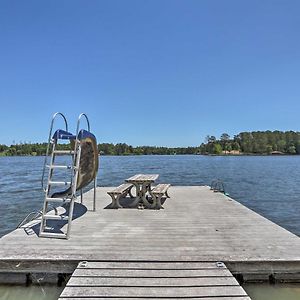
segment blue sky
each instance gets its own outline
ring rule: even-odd
[[[84,112],[88,114],[93,131],[100,142],[124,142],[135,145],[186,146],[200,145],[207,134],[220,136],[224,131],[232,135],[242,131],[263,130],[300,130],[300,2],[290,0],[238,1],[227,0],[177,1],[151,0],[123,1],[70,1],[26,1],[4,0],[0,2],[0,91],[1,111],[0,126],[1,130],[0,143],[9,144],[22,141],[40,142],[46,140],[51,116],[56,111],[62,111],[69,120],[70,126],[74,131],[78,114]]]

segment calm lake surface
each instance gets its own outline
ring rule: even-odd
[[[29,287],[23,286],[1,285],[0,286],[0,299],[3,300],[57,300],[63,289],[62,287],[50,286],[31,286]]]
[[[226,191],[233,198],[262,215],[292,232],[300,236],[300,156],[261,156],[227,157],[189,155],[185,156],[101,156],[98,180],[98,186],[117,186],[126,178],[138,173],[159,173],[159,182],[168,182],[174,185],[209,185],[213,179],[219,178],[225,183]],[[2,215],[0,219],[0,237],[5,234],[15,229],[18,224],[29,212],[41,209],[44,195],[41,189],[41,173],[44,157],[0,157],[0,202]],[[300,299],[300,290],[299,285],[277,285],[273,286],[267,285],[246,285],[245,287],[254,300],[269,300],[282,299],[289,300]],[[57,299],[60,292],[59,288],[50,291],[46,288],[43,292],[40,287],[20,288],[9,288],[5,286],[0,287],[0,299]]]
[[[276,223],[300,236],[300,156],[243,156],[227,157],[187,155],[183,156],[101,156],[98,180],[98,186],[117,186],[126,178],[138,173],[159,173],[159,182],[168,182],[174,185],[210,185],[213,179],[220,178],[225,184],[226,190],[233,198]],[[41,173],[44,157],[0,157],[0,202],[2,215],[0,219],[0,237],[14,229],[23,218],[31,211],[41,209],[43,202],[43,193],[41,189]]]

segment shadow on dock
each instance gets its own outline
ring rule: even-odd
[[[142,205],[141,203],[134,205],[136,198],[134,197],[132,198],[128,197],[124,197],[119,200],[119,201],[122,208],[119,209],[140,209]],[[114,209],[116,208],[112,207],[112,203],[111,203],[104,207],[104,209]],[[166,197],[165,197],[161,199],[161,204],[164,205],[167,199]],[[156,210],[158,210],[155,208],[148,208],[143,206],[143,209]],[[150,199],[147,199],[147,201],[151,204],[154,202]],[[164,209],[163,207],[161,208]]]
[[[62,228],[69,222],[66,220],[59,220],[61,221],[53,220],[47,220],[47,227],[49,227],[49,231],[53,232],[54,233],[63,233]],[[84,215],[87,211],[88,210],[86,206],[80,203],[75,202],[74,205],[73,213],[73,217],[72,219],[73,221]],[[26,227],[22,227],[28,236],[29,235],[36,234],[37,236],[39,235],[40,225],[41,223],[39,219],[38,222],[31,225],[29,223]],[[69,206],[68,204],[64,206],[62,206],[65,210],[65,212],[59,215],[63,218],[68,217],[69,211]]]

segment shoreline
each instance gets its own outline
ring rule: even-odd
[[[237,156],[241,157],[242,156],[271,156],[275,157],[286,156],[300,156],[300,154],[292,154],[288,153],[276,154],[270,154],[264,153],[266,154],[250,153],[230,154],[200,154],[196,153],[190,154],[166,154],[162,153],[158,154],[132,154],[134,153],[126,154],[101,154],[100,152],[99,156],[219,156],[231,156],[229,157]],[[45,155],[33,155],[29,154],[19,155],[4,155],[0,153],[0,158],[3,157],[45,157]]]

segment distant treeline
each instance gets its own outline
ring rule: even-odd
[[[23,156],[30,155],[34,156],[41,155],[45,155],[46,153],[47,145],[49,144],[45,143],[21,143],[17,144],[14,144],[10,146],[0,144],[0,156]],[[69,150],[71,145],[67,144],[63,144],[65,145],[60,145],[58,146],[58,150]]]
[[[242,132],[232,138],[227,133],[223,133],[218,140],[215,136],[207,136],[205,142],[198,147],[176,147],[172,148],[166,147],[144,146],[133,147],[124,143],[116,143],[118,144],[106,143],[98,144],[98,148],[99,154],[106,155],[154,155],[209,154],[219,155],[224,154],[300,154],[300,132],[289,131],[285,132],[279,131],[257,131],[253,132]],[[46,155],[47,143],[20,143],[9,146],[5,145],[0,145],[0,156]],[[70,149],[70,144],[58,145],[59,150],[66,150]]]
[[[146,146],[141,146],[135,147],[128,145],[125,143],[112,144],[108,143],[98,144],[98,149],[100,154],[109,155],[170,155],[179,154],[177,155],[184,154],[199,154],[200,148],[198,147],[178,147],[170,148],[166,147]]]
[[[300,154],[300,132],[288,131],[284,132],[280,131],[254,131],[252,132],[242,132],[232,138],[227,133],[223,133],[218,140],[215,136],[207,136],[205,141],[206,142],[200,145],[200,153],[203,154],[217,154],[215,155],[224,154],[281,154]]]
[[[144,146],[133,147],[124,143],[113,144],[111,143],[103,143],[98,145],[99,154],[106,155],[162,155],[185,154],[199,154],[200,148],[198,147],[182,147],[170,148],[166,147]],[[18,144],[14,144],[10,146],[4,145],[0,145],[0,156],[21,156],[30,155],[35,156],[46,155],[47,143],[20,143]],[[58,145],[58,150],[70,150],[70,144]]]

